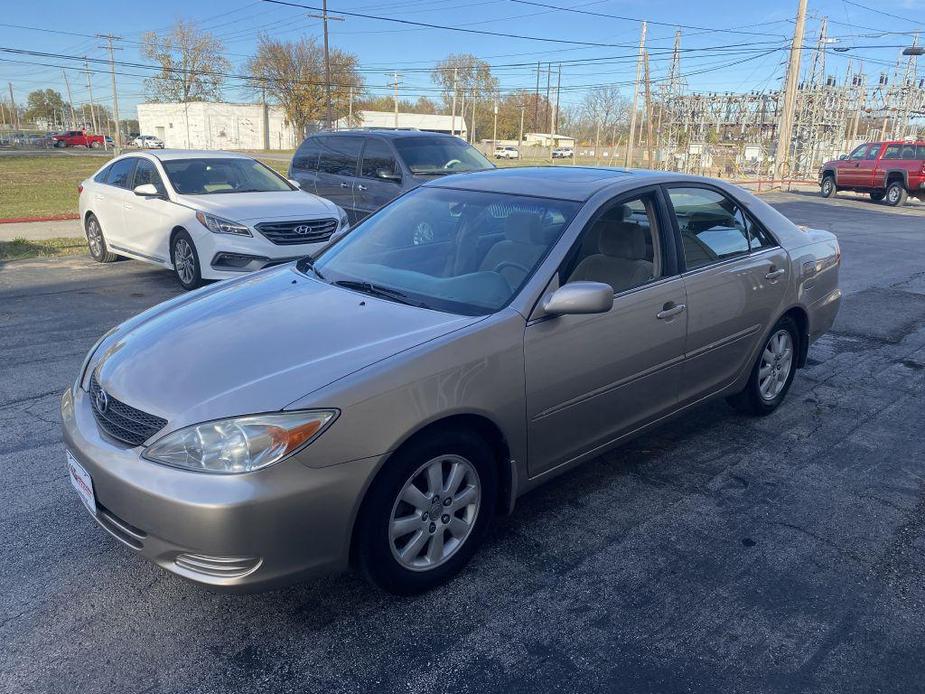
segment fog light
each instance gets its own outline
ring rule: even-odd
[[[194,574],[194,576],[206,576],[216,578],[237,578],[242,577],[256,570],[263,561],[257,557],[225,557],[186,553],[180,553],[174,560],[176,567],[181,570],[180,573]]]

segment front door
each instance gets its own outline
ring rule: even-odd
[[[556,279],[563,284],[572,281],[595,281],[610,284],[616,293],[612,310],[603,314],[542,317],[527,324],[524,343],[530,476],[536,476],[605,445],[669,411],[676,406],[687,324],[684,287],[665,248],[665,215],[659,210],[658,195],[653,192],[621,198],[606,204],[584,229]]]
[[[362,148],[364,137],[356,135],[323,135],[318,137],[321,150],[319,159],[315,190],[316,194],[330,200],[346,210],[352,222],[355,217],[353,194],[353,188],[356,178],[360,152]]]
[[[354,204],[357,221],[376,211],[401,193],[402,173],[391,147],[385,140],[370,136],[366,141],[361,160],[360,176],[354,187]]]
[[[169,253],[169,240],[171,229],[170,215],[172,204],[163,198],[138,196],[132,192],[122,204],[126,230],[125,246],[142,257],[164,263],[170,262]],[[145,184],[153,184],[162,197],[167,195],[163,181],[153,162],[140,158],[135,170],[132,188]],[[200,262],[207,262],[211,259],[203,258]]]
[[[860,161],[855,173],[857,180],[855,186],[865,188],[883,186],[884,177],[881,169],[878,174],[879,164],[879,158],[882,147],[881,143],[875,143],[870,146],[866,154],[864,159]]]
[[[679,395],[681,405],[694,401],[730,384],[748,367],[757,342],[770,327],[767,323],[778,315],[789,281],[789,259],[786,253],[744,208],[724,193],[709,187],[682,185],[666,188],[681,242],[684,264],[683,278],[687,297],[688,324],[684,371]]]
[[[860,180],[859,171],[860,163],[864,160],[871,145],[863,144],[854,149],[846,160],[840,161],[835,164],[836,170],[836,184],[841,187],[846,187],[848,188],[861,185],[858,181]]]

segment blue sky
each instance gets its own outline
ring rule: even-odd
[[[389,93],[390,71],[402,72],[402,97],[437,96],[426,69],[451,52],[471,52],[492,64],[504,90],[535,86],[535,61],[562,63],[562,103],[577,104],[590,86],[608,83],[627,85],[634,78],[634,47],[639,41],[639,19],[649,19],[648,38],[653,80],[662,77],[667,70],[675,23],[691,27],[682,29],[682,73],[688,74],[689,89],[701,91],[736,91],[774,89],[782,79],[797,1],[761,3],[724,0],[685,3],[674,0],[536,0],[549,4],[630,18],[619,19],[555,10],[509,0],[379,0],[331,0],[328,12],[347,11],[502,33],[507,36],[487,36],[416,27],[357,17],[331,23],[331,44],[356,54],[372,94]],[[321,35],[321,21],[307,17],[312,11],[251,0],[162,0],[157,3],[128,3],[121,0],[89,0],[81,5],[61,0],[47,0],[41,3],[9,3],[0,18],[0,47],[102,59],[107,55],[93,34],[106,32],[124,36],[117,60],[146,62],[138,53],[140,35],[147,30],[165,31],[177,19],[193,20],[222,39],[237,73],[255,47],[257,35],[263,31],[282,39]],[[911,43],[911,33],[925,25],[922,0],[858,0],[811,0],[807,43],[814,43],[821,16],[829,18],[829,35],[838,39],[832,46],[850,48],[845,53],[828,52],[827,72],[842,78],[849,62],[864,59],[867,72],[874,75],[894,64],[901,46]],[[17,102],[22,103],[28,91],[49,86],[65,93],[61,66],[67,66],[75,104],[88,101],[86,77],[79,62],[60,57],[34,57],[0,52],[0,83],[13,82]],[[134,116],[134,105],[143,100],[142,68],[120,67],[118,78],[122,118]],[[111,102],[109,76],[104,65],[91,65],[94,97],[107,105]],[[225,91],[227,101],[248,101],[253,97],[235,81],[228,81]],[[585,46],[512,38],[509,33],[610,46]],[[320,0],[293,0],[306,5],[320,5]],[[11,25],[42,28],[38,32]],[[629,96],[633,87],[623,86]]]

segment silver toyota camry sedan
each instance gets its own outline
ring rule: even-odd
[[[263,588],[353,566],[378,587],[403,595],[425,590],[453,576],[471,559],[496,515],[512,512],[518,496],[591,457],[712,398],[724,397],[738,410],[764,416],[782,404],[811,342],[829,329],[838,310],[840,250],[833,234],[795,226],[758,198],[725,182],[682,175],[593,168],[512,168],[435,180],[393,201],[312,258],[227,281],[163,303],[114,328],[94,346],[61,402],[67,465],[75,490],[98,524],[130,548],[176,575],[222,590]]]

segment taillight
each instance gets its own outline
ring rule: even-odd
[[[83,192],[83,188],[84,189],[82,184],[78,184],[77,188],[78,192],[78,194],[81,194]]]

